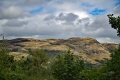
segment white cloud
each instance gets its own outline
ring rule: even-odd
[[[113,14],[117,14],[120,15],[120,5],[116,6],[113,12],[115,13]]]
[[[22,12],[22,11],[19,7],[15,6],[11,6],[9,7],[1,8],[0,11],[0,15],[1,13],[0,18],[1,19],[14,19],[24,17],[26,17],[30,15],[28,12]]]
[[[2,26],[4,27],[8,26],[9,27],[20,27],[28,23],[26,22],[28,21],[23,21],[12,19],[13,20],[9,20]]]
[[[77,37],[91,37],[96,39],[100,41],[101,42],[105,42],[109,41],[111,42],[115,42],[119,43],[119,37],[118,39],[116,30],[112,29],[109,24],[107,16],[107,14],[112,13],[119,13],[119,6],[116,7],[114,6],[116,2],[115,0],[70,0],[22,0],[18,1],[14,0],[12,2],[8,0],[3,0],[5,1],[0,1],[0,4],[2,4],[0,10],[0,32],[4,32],[6,38],[26,37],[35,37],[40,39],[43,38],[67,38],[76,36]],[[101,9],[105,9],[106,11],[102,14],[95,16],[88,13],[92,11],[96,8]],[[29,11],[30,11],[38,8],[42,6],[43,8],[44,9],[39,12],[39,11],[35,14],[30,14]]]

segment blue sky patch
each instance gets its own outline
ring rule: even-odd
[[[43,7],[39,7],[39,8],[29,11],[31,14],[34,14],[42,11],[43,9]]]
[[[115,6],[120,5],[120,1],[118,0],[119,1],[115,3]]]
[[[107,11],[104,9],[100,9],[96,8],[92,11],[88,13],[94,15],[98,15]]]

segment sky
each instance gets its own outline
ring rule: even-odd
[[[114,14],[115,16],[119,16],[120,14],[120,0],[0,0],[0,34],[3,34],[4,32],[5,39],[24,38],[28,38],[47,39],[51,38],[62,39],[66,39],[72,37],[77,37],[84,38],[88,37],[93,38],[97,40],[102,43],[103,42],[109,42],[120,43],[120,37],[117,36],[117,32],[116,30],[111,28],[107,15],[110,14]],[[2,36],[0,36],[0,39],[2,39]]]

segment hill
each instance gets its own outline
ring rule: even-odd
[[[15,56],[15,59],[19,59],[23,56],[28,56],[27,51],[29,48],[34,49],[44,49],[46,53],[50,56],[52,56],[52,57],[57,55],[60,54],[67,52],[67,51],[70,47],[71,51],[75,54],[73,55],[81,55],[83,58],[85,60],[93,64],[94,64],[98,63],[106,58],[109,59],[110,57],[110,51],[116,49],[118,46],[118,44],[112,43],[101,43],[96,40],[96,39],[91,38],[87,38],[71,37],[73,38],[65,39],[49,39],[41,40],[30,38],[19,38],[10,40],[2,41],[1,39],[0,43],[7,43],[8,47],[11,52],[10,54]]]

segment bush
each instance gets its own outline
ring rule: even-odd
[[[81,72],[84,68],[84,62],[80,56],[74,56],[73,53],[70,52],[70,49],[66,54],[62,55],[58,55],[55,59],[51,64],[51,71],[54,78],[58,80],[79,80],[80,78],[80,70]]]
[[[113,51],[111,55],[111,59],[107,61],[109,62],[106,63],[106,68],[107,78],[110,78],[114,80],[118,80],[120,77],[120,45],[119,48],[117,50]]]

